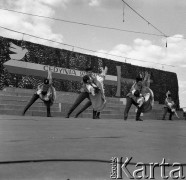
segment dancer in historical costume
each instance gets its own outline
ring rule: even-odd
[[[108,69],[106,66],[105,69],[101,68],[101,73],[97,75],[93,83],[92,80],[87,76],[85,76],[83,80],[89,93],[89,96],[92,103],[93,109],[93,119],[100,119],[100,113],[104,108],[106,104],[106,101],[104,89],[104,85],[103,83],[105,79],[106,74],[107,74]]]
[[[82,88],[80,89],[80,93],[76,100],[68,112],[66,116],[66,118],[69,118],[72,112],[78,107],[81,102],[87,98],[88,100],[83,107],[75,116],[76,119],[83,111],[84,111],[89,107],[92,105],[92,104],[89,97],[89,91],[88,93],[86,85],[82,82]],[[91,79],[93,79],[92,70],[92,68],[87,68],[85,69],[87,76]]]
[[[146,113],[153,109],[152,108],[154,104],[154,96],[153,92],[150,88],[150,73],[149,75],[146,71],[145,76],[142,82],[142,86],[141,93],[140,93],[138,98],[137,96],[137,100],[138,106],[137,104],[138,109],[136,115],[136,120],[141,120],[140,117],[141,113]]]
[[[141,92],[142,86],[142,76],[140,75],[136,77],[136,81],[132,86],[129,93],[127,94],[126,99],[126,104],[124,112],[124,120],[127,120],[129,111],[132,105],[132,104],[136,106],[137,107],[138,105],[137,100],[137,96],[138,98]]]
[[[124,120],[127,120],[128,116],[128,113],[133,103],[137,108],[136,119],[136,121],[142,121],[142,118],[141,120],[140,116],[143,111],[144,113],[150,111],[152,108],[154,101],[154,96],[152,90],[149,88],[150,84],[150,75],[147,73],[146,72],[144,79],[143,79],[141,75],[140,75],[136,77],[136,81],[132,86],[130,91],[127,95],[126,100],[126,105],[124,113]]]
[[[173,100],[172,101],[171,93],[169,90],[166,94],[165,104],[164,109],[164,113],[162,119],[162,120],[166,120],[165,119],[167,112],[169,113],[169,120],[172,120],[172,115],[174,115],[174,114],[179,118],[176,112],[176,107],[174,106],[176,106]]]
[[[26,112],[35,101],[39,98],[43,101],[47,108],[47,117],[51,117],[50,107],[53,105],[54,101],[56,98],[56,93],[55,89],[52,85],[52,75],[50,70],[48,70],[48,77],[45,79],[44,80],[43,84],[39,85],[36,92],[33,95],[30,101],[24,109],[22,115],[24,116]]]

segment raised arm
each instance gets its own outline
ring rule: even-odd
[[[100,69],[101,71],[100,75],[105,76],[106,76],[108,69],[108,68],[109,67],[105,66],[104,70],[102,66]]]
[[[145,72],[145,76],[142,83],[143,83],[144,86],[150,87],[150,74],[147,72]]]

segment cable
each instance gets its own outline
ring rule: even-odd
[[[98,163],[111,164],[112,162],[111,160],[95,159],[63,159],[58,158],[54,159],[32,159],[16,160],[12,160],[0,161],[0,165],[12,164],[13,166],[13,164],[32,163],[40,163],[49,162],[47,163],[52,162],[83,162],[88,163],[86,162],[93,163]],[[133,166],[135,166],[139,163],[135,162],[128,162],[128,165]],[[151,164],[149,163],[143,163],[144,166],[151,166]],[[169,166],[174,166],[174,164],[173,163],[169,163]],[[186,163],[183,163],[180,165],[185,166],[186,166]],[[116,164],[118,163],[119,165],[119,162],[116,162]]]
[[[147,25],[150,25],[155,29],[163,35],[158,35],[161,36],[166,37],[166,38],[170,37],[173,38],[186,39],[186,38],[178,37],[172,37],[169,35],[167,35],[160,30],[147,20],[135,10],[127,3],[123,0],[122,0],[124,4],[125,4],[131,9],[139,16],[145,21],[149,24]],[[156,34],[155,34],[155,35],[159,36]],[[152,33],[151,35],[153,35]]]
[[[172,67],[176,67],[175,66],[167,64],[163,64],[159,63],[151,62],[145,60],[141,60],[127,57],[117,55],[109,54],[111,53],[99,52],[94,50],[86,49],[88,48],[83,48],[81,47],[68,44],[56,41],[45,38],[43,38],[33,35],[27,33],[14,30],[1,26],[0,27],[0,28],[10,31],[15,32],[21,34],[27,35],[28,36],[33,37],[44,40],[57,43],[60,44],[74,48],[75,48],[88,51],[90,52],[99,53],[112,56],[117,57],[123,58],[125,59],[129,59],[131,60],[143,62],[155,64],[168,66]]]
[[[28,13],[12,10],[4,8],[0,8],[0,10],[3,10],[17,13],[27,15],[43,18],[59,21],[67,23],[69,23],[81,25],[88,26],[92,27],[105,29],[118,31],[123,32],[133,33],[140,34],[149,35],[153,36],[164,37],[169,38],[167,37],[182,39],[186,39],[186,38],[178,37],[171,37],[170,35],[166,35],[160,31],[158,30],[161,34],[157,34],[144,32],[138,31],[128,30],[122,29],[111,27],[95,25],[86,23],[81,23],[81,22],[65,20],[61,19],[55,18],[44,16]],[[156,28],[156,27],[152,25],[149,21],[145,20],[147,23],[151,25],[155,28]],[[131,8],[137,13],[134,9],[124,2],[127,5]],[[144,18],[138,13],[140,17]]]
[[[160,30],[147,20],[135,10],[127,3],[123,0],[122,0],[123,2],[124,3],[131,9],[140,17],[150,25],[159,32],[165,37],[169,37],[167,35]]]
[[[92,27],[105,29],[118,31],[131,33],[142,34],[156,36],[170,37],[165,35],[160,35],[151,33],[136,31],[131,30],[127,30],[111,27],[109,27],[96,25],[84,23],[73,21],[66,20],[55,18],[44,16],[34,14],[22,12],[8,9],[2,8],[0,8],[0,10],[3,10],[17,13],[27,15],[33,16],[37,17],[44,18],[52,20],[60,21],[62,22],[76,24],[86,26],[88,26]]]

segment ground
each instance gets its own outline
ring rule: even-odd
[[[156,162],[160,164],[164,157],[166,162],[171,164],[175,162],[186,163],[186,121],[182,120],[169,121],[155,120],[146,120],[142,122],[131,120],[126,121],[117,119],[100,119],[78,118],[80,119],[71,118],[67,119],[63,118],[56,118],[20,116],[10,116],[0,115],[0,180],[86,180],[90,179],[101,180],[109,180],[112,167],[110,161],[112,157],[123,157],[124,162],[127,157],[132,159],[127,167],[131,173],[136,169],[135,164],[140,161],[147,164]],[[160,166],[155,169],[155,179],[161,180]],[[169,167],[164,171],[168,175],[171,170],[176,168]],[[122,179],[129,179],[124,172],[122,172]],[[186,177],[186,167],[183,165],[183,173]],[[151,171],[147,169],[147,175]]]

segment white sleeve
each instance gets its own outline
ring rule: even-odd
[[[135,89],[133,90],[132,91],[133,96],[134,94],[136,90]]]

